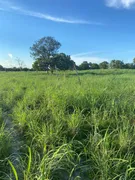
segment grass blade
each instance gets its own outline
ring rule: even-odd
[[[28,147],[29,156],[28,157],[28,161],[27,174],[29,174],[31,167],[32,157],[31,153],[31,149],[32,148]]]
[[[18,175],[16,170],[14,166],[10,160],[8,160],[8,164],[9,163],[11,167],[16,180],[18,180]]]

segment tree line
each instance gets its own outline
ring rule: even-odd
[[[16,71],[14,72],[21,71],[34,71],[33,68],[21,67],[23,68],[17,67],[9,67],[11,68],[7,67],[3,67],[1,64],[0,67],[0,71]]]
[[[27,70],[34,71],[51,71],[53,74],[54,70],[72,70],[76,69],[80,70],[99,69],[106,69],[110,68],[115,69],[135,69],[135,58],[133,59],[133,63],[125,63],[124,65],[124,62],[120,60],[112,60],[110,63],[106,61],[102,62],[98,64],[85,61],[83,62],[78,66],[76,64],[71,58],[70,55],[66,55],[65,53],[59,53],[59,51],[58,51],[61,46],[61,43],[54,38],[50,36],[48,36],[40,39],[33,44],[31,48],[30,46],[30,54],[31,56],[34,60],[34,62],[31,69],[24,67],[23,68],[23,64],[19,59],[18,61],[19,67],[7,68],[4,67],[0,65],[0,71],[29,71]]]
[[[77,68],[79,69],[77,70],[82,70],[97,69],[110,69],[108,68],[113,69],[135,69],[135,57],[133,60],[133,63],[124,63],[123,61],[119,60],[111,60],[111,61],[110,63],[106,61],[104,61],[98,64],[97,63],[93,63],[85,61],[80,64]]]

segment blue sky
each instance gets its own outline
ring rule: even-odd
[[[113,59],[119,59],[125,62],[132,62],[132,60],[135,56],[135,25],[134,21],[135,13],[135,0],[37,0],[0,0],[0,64],[4,66],[12,66],[17,65],[15,60],[16,56],[25,62],[26,66],[30,67],[33,61],[30,55],[30,51],[29,49],[35,41],[44,36],[52,36],[62,43],[62,47],[60,48],[60,52],[64,52],[72,57],[72,58],[78,65],[83,61],[94,62],[99,63],[105,60],[109,61]]]

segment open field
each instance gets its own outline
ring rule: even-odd
[[[9,179],[28,180],[117,180],[135,180],[135,70],[95,70],[91,71],[79,71],[80,81],[74,72],[70,71],[52,75],[41,72],[1,72],[0,75],[0,179],[9,180]]]

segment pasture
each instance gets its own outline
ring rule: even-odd
[[[80,81],[75,72],[71,71],[60,72],[52,74],[47,74],[44,72],[0,72],[0,179],[9,180],[70,180],[135,180],[135,70],[113,70],[101,70],[79,71]]]

